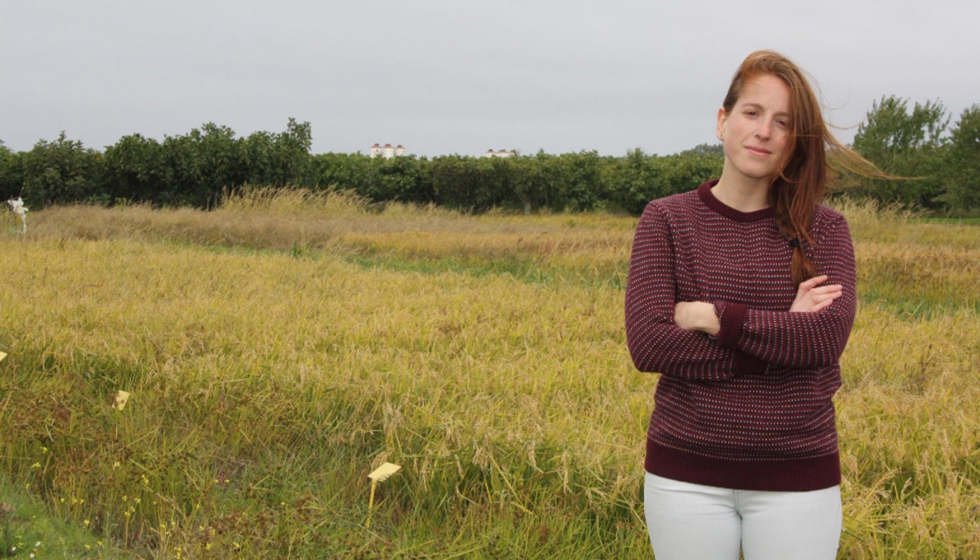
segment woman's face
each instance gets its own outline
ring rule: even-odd
[[[741,181],[762,183],[767,187],[776,173],[791,137],[791,107],[789,87],[780,79],[771,75],[762,75],[751,78],[745,82],[737,102],[728,114],[721,108],[718,113],[717,136],[723,143],[726,158],[724,172]]]

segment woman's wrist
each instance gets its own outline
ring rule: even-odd
[[[702,303],[701,308],[701,321],[702,321],[700,330],[712,336],[716,336],[720,330],[721,325],[719,315],[714,304],[710,303]]]

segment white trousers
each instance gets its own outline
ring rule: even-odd
[[[656,560],[739,560],[740,548],[746,560],[832,560],[836,557],[842,526],[842,512],[839,486],[808,492],[774,492],[725,489],[676,481],[646,473],[644,492],[645,515]]]

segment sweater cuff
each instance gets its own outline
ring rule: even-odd
[[[716,302],[715,307],[719,314],[720,329],[716,336],[717,344],[721,347],[734,350],[738,350],[738,342],[741,337],[747,308],[745,304],[725,302]]]

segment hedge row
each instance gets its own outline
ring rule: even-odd
[[[504,158],[478,158],[453,155],[429,159],[410,156],[386,159],[344,154],[325,154],[313,156],[312,175],[315,188],[334,187],[352,190],[374,201],[397,201],[435,204],[447,207],[480,211],[495,207],[531,210],[541,209],[582,211],[600,208],[615,208],[638,214],[651,199],[693,189],[706,180],[719,175],[723,161],[718,154],[691,154],[660,157],[643,154],[639,149],[623,157],[599,156],[595,151],[554,155],[541,152],[535,155]]]
[[[374,202],[400,201],[480,211],[495,207],[531,210],[543,209],[580,211],[604,208],[639,214],[649,200],[692,189],[707,179],[719,176],[724,162],[720,146],[702,145],[677,155],[650,156],[637,149],[622,157],[601,156],[596,152],[490,158],[460,156],[375,158],[357,154],[311,154],[311,126],[291,119],[283,133],[258,132],[238,138],[231,129],[209,123],[182,136],[167,137],[161,142],[137,134],[126,136],[100,153],[62,135],[56,141],[40,141],[28,152],[13,152],[0,144],[0,195],[21,196],[32,207],[79,202],[107,204],[125,201],[164,206],[192,206],[206,209],[219,202],[223,193],[249,186],[299,186],[316,190],[349,189]],[[947,211],[976,211],[980,206],[980,105],[969,107],[949,131],[949,119],[940,103],[915,104],[910,110],[906,101],[886,96],[873,109],[855,137],[854,148],[880,168],[907,180],[877,180],[845,176],[853,195]]]
[[[81,142],[67,139],[63,133],[53,142],[40,140],[31,151],[14,153],[0,145],[0,186],[8,195],[21,196],[34,207],[79,202],[112,203],[123,200],[161,205],[207,207],[216,202],[223,190],[247,184],[280,185],[303,181],[310,167],[311,132],[309,123],[298,123],[291,118],[286,131],[278,134],[256,132],[246,138],[237,138],[231,129],[209,123],[182,136],[167,137],[161,142],[136,134],[124,137],[101,153],[84,147]]]
[[[166,206],[210,207],[219,202],[222,193],[252,185],[300,186],[317,190],[346,188],[374,202],[399,201],[480,211],[495,207],[531,210],[545,209],[578,211],[611,208],[638,214],[649,200],[694,188],[706,179],[719,176],[723,161],[719,151],[709,149],[662,157],[636,150],[623,157],[600,156],[597,152],[489,158],[452,155],[432,158],[409,156],[387,159],[356,154],[329,153],[310,156],[310,124],[290,121],[284,133],[258,132],[238,139],[230,128],[207,124],[183,136],[167,137],[161,142],[137,134],[126,136],[100,153],[62,135],[56,141],[39,141],[31,151],[14,153],[0,145],[0,187],[7,196],[22,196],[32,207],[79,202],[109,204],[124,201]]]

